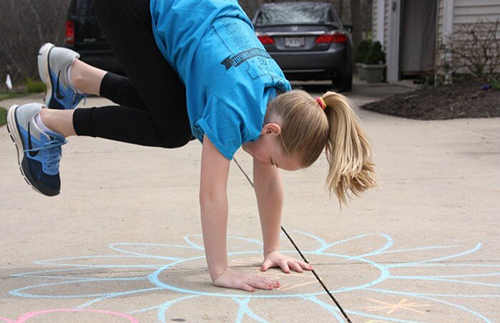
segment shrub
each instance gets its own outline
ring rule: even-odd
[[[372,43],[372,44],[369,51],[368,52],[364,61],[364,64],[370,65],[377,64],[384,64],[385,62],[385,54],[383,50],[382,51],[382,46],[380,42],[376,41]]]
[[[6,118],[7,110],[2,107],[0,107],[0,126],[5,125],[6,123]]]
[[[439,73],[446,76],[445,82],[462,81],[490,82],[494,85],[498,86],[498,77],[494,75],[500,68],[500,20],[492,21],[487,21],[479,20],[473,23],[467,23],[459,24],[457,28],[451,35],[447,37],[446,41],[439,44],[436,52],[437,56],[437,60],[436,67]]]
[[[500,90],[500,75],[496,74],[493,74],[489,76],[488,84],[492,87],[492,89],[496,90]]]
[[[28,79],[26,83],[26,87],[28,92],[30,93],[34,93],[45,92],[46,90],[45,84],[43,82],[31,79]]]
[[[370,39],[363,39],[357,46],[355,50],[354,61],[356,63],[363,63],[369,51],[372,44],[372,40]]]

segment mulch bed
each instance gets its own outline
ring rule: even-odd
[[[367,104],[361,107],[364,109],[395,116],[413,119],[424,120],[440,120],[462,118],[487,118],[500,117],[500,90],[483,90],[483,84],[470,83],[444,85],[436,88],[432,87],[396,95],[377,102]]]

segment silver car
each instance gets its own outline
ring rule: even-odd
[[[334,90],[349,91],[352,87],[352,41],[350,32],[343,26],[335,10],[330,3],[312,2],[297,2],[289,3],[283,2],[281,3],[270,3],[261,5],[253,18],[256,34],[266,49],[279,65],[290,80],[332,80]]]

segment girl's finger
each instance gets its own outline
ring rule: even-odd
[[[303,271],[301,267],[298,263],[294,262],[290,262],[291,267],[296,271],[300,273],[304,272]]]
[[[268,285],[272,284],[273,286],[273,281],[271,279],[258,275],[253,275],[254,280],[252,281],[255,283],[262,283],[266,285]]]
[[[290,273],[290,269],[288,263],[285,261],[284,260],[281,264],[281,266],[282,270],[286,273]]]
[[[278,287],[279,285],[279,281],[276,279],[272,279],[268,277],[257,276],[260,278],[260,281],[266,284],[271,285],[274,287]]]
[[[249,285],[242,283],[239,287],[240,289],[250,292],[254,292],[255,290],[255,288]]]
[[[264,261],[264,262],[261,268],[262,271],[266,271],[269,268],[273,266],[273,265],[272,261],[268,260]]]
[[[257,288],[270,290],[273,289],[273,285],[269,283],[261,281],[253,283],[253,286]]]
[[[280,285],[278,281],[277,280],[273,280],[267,279],[265,282],[266,284],[271,285],[275,288],[279,287]]]
[[[302,264],[301,262],[302,268],[303,268],[307,270],[312,270],[312,266],[307,263],[303,262]]]

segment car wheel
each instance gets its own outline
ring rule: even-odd
[[[342,92],[350,92],[352,89],[353,82],[353,78],[352,73],[344,75],[342,74],[337,75],[332,81],[333,88],[335,91]]]

